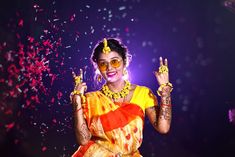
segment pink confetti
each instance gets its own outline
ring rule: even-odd
[[[52,121],[53,123],[57,123],[57,120],[54,118]]]
[[[52,85],[54,81],[57,77],[55,74],[49,74],[49,75],[51,78],[51,85]]]
[[[29,36],[28,35],[28,39],[30,43],[33,43],[34,42],[34,38]]]
[[[11,122],[13,123],[7,124],[5,125],[6,129],[6,131],[8,131],[14,127],[15,126],[15,122]]]
[[[41,152],[45,152],[47,149],[46,145],[45,147],[44,145],[41,150],[43,151]]]
[[[11,62],[9,61],[13,62],[14,60],[13,56],[12,55],[12,51],[9,51],[9,52],[5,54],[5,57],[8,62]]]
[[[74,13],[70,18],[71,23],[73,21],[74,21],[76,15]]]
[[[51,99],[51,103],[54,103],[55,102],[55,98],[54,97]]]
[[[18,26],[23,27],[23,19],[20,19],[18,23]]]
[[[13,114],[13,111],[11,109],[7,109],[9,110],[5,111],[5,115],[9,115]]]
[[[58,99],[61,99],[62,95],[63,95],[62,92],[58,91],[57,95]]]
[[[29,124],[40,128],[38,129],[43,139],[49,131],[49,130],[59,126],[58,131],[62,133],[66,131],[65,127],[71,129],[72,126],[65,123],[70,123],[69,117],[66,117],[67,120],[61,120],[56,117],[56,114],[66,114],[64,111],[60,112],[60,110],[55,106],[61,102],[66,102],[65,98],[62,100],[63,96],[65,95],[63,91],[54,91],[53,86],[57,79],[64,79],[60,77],[66,72],[63,67],[66,63],[64,51],[67,48],[72,48],[73,44],[63,43],[62,37],[70,27],[65,26],[75,21],[76,15],[75,13],[69,14],[72,16],[66,17],[67,21],[63,21],[60,17],[56,15],[56,10],[53,14],[45,17],[44,10],[37,4],[33,4],[32,7],[34,10],[33,18],[28,20],[36,23],[35,24],[44,25],[36,32],[32,33],[24,28],[27,20],[21,17],[21,12],[16,13],[17,18],[8,25],[9,29],[14,33],[16,39],[15,41],[17,45],[16,47],[10,43],[5,42],[0,44],[0,49],[4,62],[0,64],[0,72],[5,75],[0,75],[0,85],[5,89],[3,93],[1,93],[1,99],[0,106],[2,110],[0,112],[3,113],[4,118],[0,125],[8,131],[14,128],[16,131],[23,132],[26,125],[21,125],[22,120],[17,120],[13,121],[12,119],[17,118],[21,119],[27,117],[30,119]],[[40,113],[42,109],[47,112],[54,113],[50,126],[45,122],[41,116],[35,116]],[[79,36],[83,34],[78,32],[73,34],[72,39],[81,37]],[[41,149],[42,153],[50,148],[42,145]],[[20,142],[19,138],[15,138],[14,143],[17,144]],[[26,113],[33,114],[29,116],[23,115]],[[44,19],[46,18],[52,18],[50,19]],[[54,106],[51,105],[53,102]]]
[[[53,47],[50,40],[48,39],[46,40],[44,40],[43,43],[44,46],[49,46],[47,47],[52,48]]]

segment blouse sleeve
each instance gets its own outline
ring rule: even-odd
[[[157,103],[157,98],[149,88],[146,88],[146,94],[145,98],[146,102],[145,103],[145,109],[151,107],[159,105]]]

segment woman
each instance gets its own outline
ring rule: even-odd
[[[129,58],[127,48],[116,39],[105,39],[96,45],[96,46],[91,57],[95,67],[99,72],[97,79],[100,81],[101,77],[106,81],[101,90],[87,93],[83,95],[87,87],[85,82],[82,82],[82,75],[77,76],[73,73],[75,81],[75,86],[74,90],[71,94],[71,99],[74,111],[75,131],[77,140],[80,146],[76,152],[71,156],[75,157],[82,156],[86,157],[90,156],[99,157],[137,156],[137,157],[141,156],[138,150],[143,140],[143,127],[145,113],[147,115],[151,123],[156,130],[161,133],[166,133],[169,131],[171,120],[171,100],[170,93],[172,90],[172,85],[169,81],[167,63],[167,59],[163,60],[160,56],[160,66],[155,75],[160,86],[157,92],[161,98],[160,106],[158,106],[157,99],[150,89],[146,87],[132,84],[127,80],[125,79],[126,69],[129,62]]]

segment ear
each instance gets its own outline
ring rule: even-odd
[[[128,54],[127,53],[127,58],[125,60],[125,65],[127,68],[132,60],[132,55]]]
[[[127,59],[125,59],[123,60],[124,66],[125,69],[127,66]]]

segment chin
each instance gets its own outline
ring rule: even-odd
[[[107,78],[107,82],[111,82],[110,83],[118,81],[116,80],[118,79],[108,78]]]

